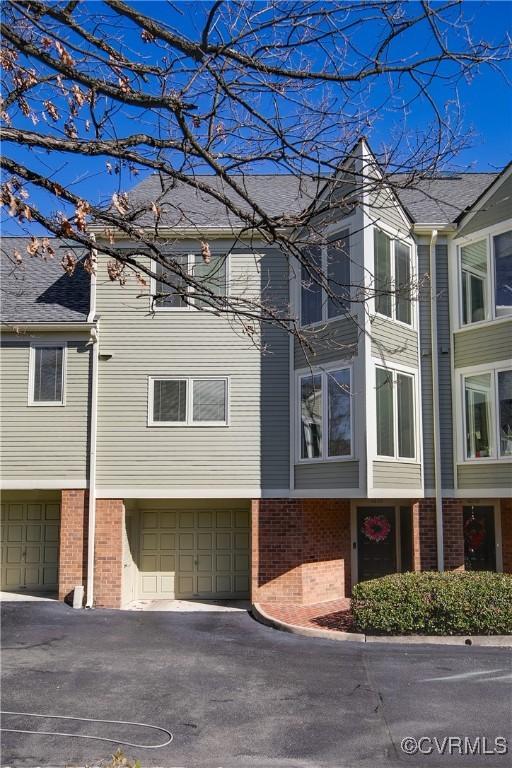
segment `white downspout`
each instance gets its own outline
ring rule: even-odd
[[[434,228],[431,233],[430,248],[430,294],[431,328],[432,381],[433,415],[434,468],[435,476],[435,503],[437,558],[437,567],[438,571],[444,571],[444,542],[442,496],[441,463],[440,422],[438,363],[437,303],[436,251],[436,245],[438,233]]]
[[[89,319],[97,325],[91,329],[92,357],[91,366],[91,397],[90,422],[89,472],[88,535],[87,558],[87,577],[86,608],[92,608],[94,599],[95,533],[96,509],[96,454],[97,432],[97,405],[98,383],[99,339],[99,317],[96,313],[96,283],[97,251],[93,250],[91,254],[93,269],[91,276],[91,298]],[[90,236],[95,239],[94,235]]]

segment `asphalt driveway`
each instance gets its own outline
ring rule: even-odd
[[[482,754],[483,747],[493,751],[496,737],[506,737],[511,744],[512,660],[510,649],[463,647],[369,645],[296,637],[259,625],[245,612],[161,613],[157,612],[75,611],[57,602],[4,603],[3,608],[2,709],[45,714],[60,714],[141,722],[167,727],[175,738],[170,746],[157,750],[124,748],[129,758],[139,758],[143,766],[251,768],[319,768],[407,766],[510,766],[510,754]],[[117,747],[93,740],[3,733],[2,766],[26,766],[100,765]],[[147,744],[161,742],[163,734],[132,727],[4,717],[3,727],[80,732]],[[475,755],[448,754],[448,744],[440,756],[434,743],[431,754],[408,756],[399,747],[403,737],[442,739],[446,737],[487,737]],[[422,741],[424,752],[432,742]]]

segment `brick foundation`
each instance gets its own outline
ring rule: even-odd
[[[350,500],[310,499],[264,499],[252,501],[252,572],[251,595],[253,602],[310,604],[342,598],[349,594],[350,587]]]
[[[501,526],[502,546],[503,572],[512,574],[512,499],[501,499]]]
[[[97,499],[96,504],[95,570],[94,577],[94,603],[96,607],[111,608],[120,608],[122,596],[122,549],[124,520],[124,504],[122,500],[116,499]]]
[[[443,501],[443,520],[444,542],[444,564],[445,570],[464,571],[464,546],[463,523],[463,507],[464,501],[461,499],[445,498]]]
[[[66,490],[61,491],[61,513],[59,544],[59,574],[58,595],[60,600],[70,600],[75,587],[79,585],[86,585],[87,561],[88,492],[84,490]]]
[[[416,501],[412,505],[412,544],[413,548],[412,559],[412,566],[414,571],[431,571],[437,569],[437,551],[435,505],[435,499],[431,498],[427,498]]]
[[[124,505],[122,500],[98,499],[96,503],[95,568],[94,601],[95,607],[116,608],[121,607],[122,581],[122,549],[124,518]],[[63,490],[61,498],[61,515],[59,553],[59,600],[71,599],[74,587],[81,585],[87,590],[87,549],[88,527],[88,493],[83,490]]]

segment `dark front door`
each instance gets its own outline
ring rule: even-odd
[[[464,542],[465,569],[469,571],[496,571],[496,550],[495,541],[494,508],[483,506],[465,506],[463,510]]]
[[[357,537],[358,555],[358,580],[360,581],[377,578],[397,571],[396,554],[396,544],[395,511],[394,507],[359,507],[357,513],[357,525],[358,533]]]

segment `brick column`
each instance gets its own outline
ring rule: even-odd
[[[59,540],[59,561],[58,594],[60,600],[71,600],[74,587],[82,585],[86,588],[87,568],[87,538],[88,504],[88,492],[84,490],[66,490],[61,491],[60,533]]]
[[[309,604],[345,597],[350,591],[350,502],[346,500],[312,499],[264,499],[252,501],[252,602],[264,602]]]
[[[501,499],[501,524],[502,546],[503,572],[506,573],[512,574],[512,499]]]
[[[437,538],[436,533],[435,498],[426,498],[414,502],[412,506],[412,528],[413,550],[412,562],[414,571],[431,571],[437,569]]]
[[[446,498],[443,501],[443,519],[444,541],[444,564],[445,570],[464,571],[464,546],[463,523],[463,501],[460,499]]]
[[[123,527],[125,523],[125,516],[123,499],[97,499],[96,504],[95,568],[94,579],[94,607],[113,608],[120,608],[122,597],[122,578],[123,564],[122,560],[123,534]]]

